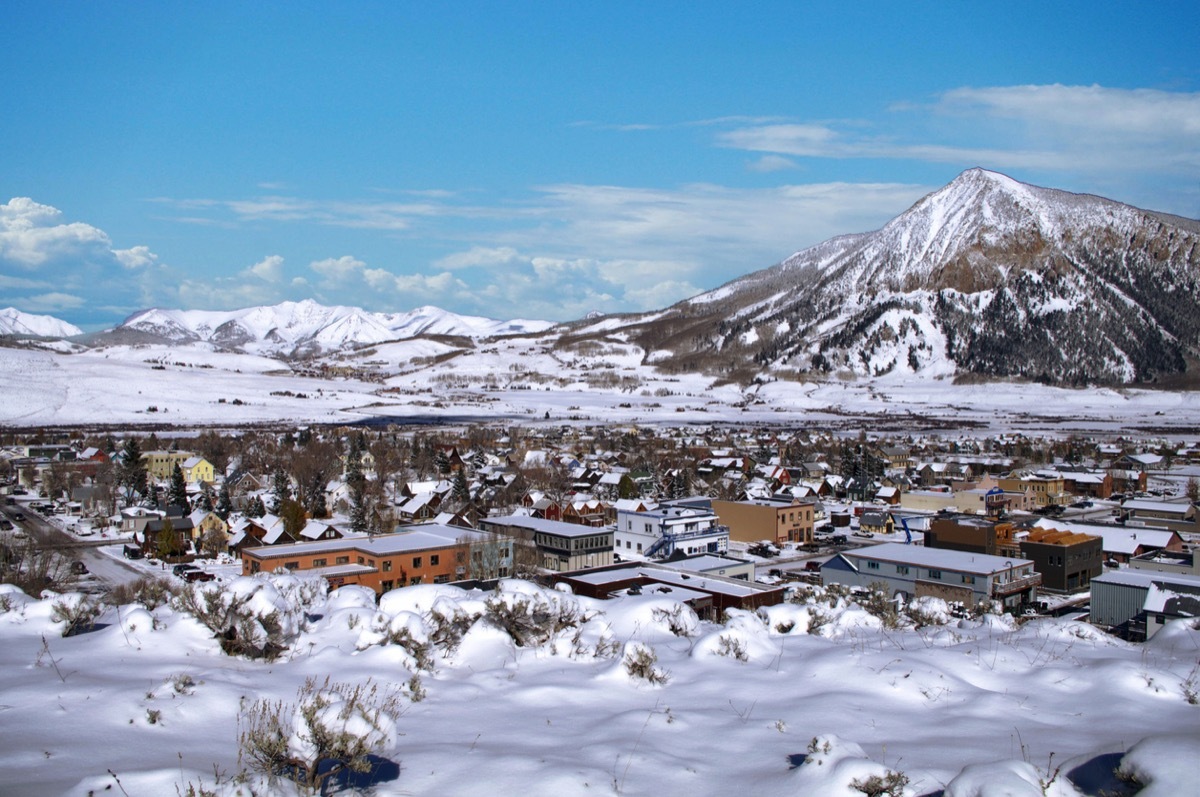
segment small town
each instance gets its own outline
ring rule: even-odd
[[[59,562],[38,572],[46,588],[99,591],[146,576],[196,583],[264,572],[290,572],[323,578],[328,589],[360,584],[380,596],[398,588],[426,583],[492,588],[499,579],[517,577],[599,598],[642,592],[667,592],[711,621],[730,608],[748,610],[785,602],[804,585],[875,589],[902,600],[933,596],[966,613],[990,606],[1018,617],[1069,616],[1129,640],[1143,641],[1172,619],[1200,616],[1200,563],[1192,552],[1199,542],[1200,448],[1184,443],[1029,437],[886,439],[773,429],[637,427],[470,428],[420,431],[394,426],[386,429],[342,427],[265,431],[92,435],[79,432],[5,436],[2,454],[7,580],[21,583],[19,548],[45,544]]]

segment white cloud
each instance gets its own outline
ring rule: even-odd
[[[270,255],[248,268],[248,273],[266,282],[273,283],[277,283],[281,281],[283,277],[283,269],[284,257],[277,255]]]
[[[85,299],[75,295],[59,292],[52,292],[43,294],[26,297],[22,299],[22,305],[27,312],[56,312],[78,308],[85,305]]]
[[[122,266],[128,269],[133,269],[144,268],[158,263],[158,257],[145,246],[136,246],[129,249],[121,250],[113,250],[113,253]]]
[[[488,247],[476,246],[466,251],[452,254],[437,260],[434,265],[441,268],[453,270],[474,267],[492,266],[508,264],[518,260],[520,256],[516,249],[509,247]]]
[[[796,162],[790,159],[777,155],[767,155],[747,164],[747,167],[750,171],[762,173],[767,173],[792,169],[797,168]]]
[[[804,123],[748,125],[718,134],[716,141],[722,146],[783,156],[843,159],[848,158],[906,159],[939,163],[1099,173],[1111,170],[1169,173],[1182,169],[1200,172],[1200,149],[1194,145],[1200,135],[1200,93],[1053,84],[982,88],[964,87],[945,92],[929,107],[899,102],[890,110],[917,115],[922,122],[938,116],[944,142],[918,132],[904,133],[908,125],[889,125],[888,135],[874,134],[861,123]]]
[[[81,259],[102,256],[113,257],[108,236],[98,228],[80,222],[60,223],[61,210],[38,203],[27,197],[16,197],[0,207],[0,261],[31,269],[39,267],[49,262],[72,258]]]
[[[360,276],[367,264],[349,255],[336,258],[331,258],[312,262],[309,268],[331,281],[344,282]]]

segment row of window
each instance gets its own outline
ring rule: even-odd
[[[929,569],[926,576],[930,580],[943,580],[943,574],[941,570]],[[895,571],[897,575],[905,576],[910,574],[910,567],[906,565],[895,565]],[[976,580],[975,575],[965,574],[961,574],[961,583],[966,584],[974,584]],[[876,561],[869,561],[865,564],[868,570],[877,571],[881,569],[880,563]]]
[[[313,558],[311,568],[328,567],[328,558]],[[357,564],[372,567],[376,566],[376,561],[362,556],[357,556]],[[432,568],[440,565],[440,554],[430,554],[429,559],[429,564]],[[423,556],[413,556],[412,561],[412,569],[421,569],[423,562]],[[335,565],[346,565],[350,563],[349,555],[335,557]],[[391,572],[393,565],[392,559],[382,561],[382,571]],[[284,567],[290,570],[299,569],[300,565],[298,561],[284,562]],[[457,554],[457,562],[462,563],[465,555],[460,550]]]

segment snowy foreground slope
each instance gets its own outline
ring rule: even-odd
[[[108,609],[98,630],[64,638],[48,601],[7,591],[0,619],[0,759],[4,795],[176,795],[191,785],[214,788],[214,772],[237,773],[239,721],[257,700],[292,702],[306,678],[399,689],[404,709],[379,750],[382,765],[371,782],[377,795],[860,795],[849,784],[893,770],[909,778],[903,794],[989,797],[1033,795],[1194,795],[1194,763],[1200,751],[1200,706],[1195,706],[1200,630],[1182,623],[1171,624],[1145,646],[1121,642],[1078,622],[1041,619],[1018,628],[1009,618],[950,620],[937,600],[921,606],[933,626],[888,628],[845,598],[734,613],[724,625],[705,624],[669,597],[648,595],[598,602],[507,580],[496,593],[465,592],[449,586],[421,586],[392,591],[376,606],[372,593],[353,586],[330,594],[290,576],[269,576],[202,586],[240,597],[257,617],[275,613],[291,642],[280,660],[268,662],[229,657],[195,618],[168,607]],[[560,619],[560,630],[518,645],[494,618],[536,610]],[[452,624],[466,630],[455,647],[435,645],[423,671],[411,651]],[[649,651],[662,684],[632,674],[625,663]],[[256,793],[293,794],[291,784],[260,785]]]

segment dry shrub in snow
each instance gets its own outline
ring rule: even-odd
[[[152,576],[143,576],[132,582],[123,583],[110,588],[103,598],[106,603],[113,606],[122,606],[137,603],[149,610],[153,610],[170,602],[180,589],[169,580]]]
[[[240,760],[251,768],[272,778],[285,777],[313,793],[323,793],[330,780],[349,772],[364,773],[372,770],[372,756],[390,751],[396,743],[396,721],[401,713],[399,693],[369,683],[353,686],[343,683],[331,683],[328,678],[321,685],[310,677],[298,691],[297,703],[286,705],[281,702],[257,701],[245,715],[239,738]]]
[[[104,607],[98,602],[81,593],[69,593],[53,598],[51,618],[54,622],[63,624],[62,631],[62,637],[68,637],[83,633],[92,629],[96,619],[102,612]]]
[[[577,628],[589,619],[574,598],[557,592],[526,588],[519,591],[505,588],[510,582],[502,582],[496,593],[486,600],[484,617],[493,625],[507,633],[518,647],[537,647],[545,644],[564,630]]]
[[[872,797],[905,797],[909,778],[904,773],[892,770],[867,758],[860,745],[845,741],[832,734],[814,737],[809,744],[804,761],[796,770],[797,794],[844,795],[859,793]]]
[[[626,671],[632,678],[644,680],[653,685],[663,685],[669,681],[669,672],[657,666],[658,656],[651,647],[639,642],[632,642],[626,645],[622,663]]]
[[[191,615],[214,633],[226,653],[256,659],[274,659],[284,652],[297,637],[305,624],[305,611],[318,597],[323,598],[323,580],[260,574],[254,577],[241,577],[225,585],[214,582],[202,582],[189,585],[180,592],[172,602],[175,609]]]

